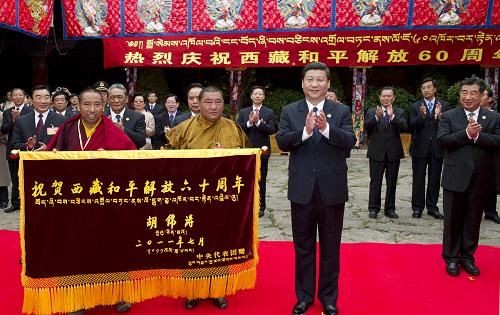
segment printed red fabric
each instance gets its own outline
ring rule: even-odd
[[[212,31],[249,30],[258,28],[258,1],[244,1],[242,0],[234,1],[192,0],[192,31]]]
[[[408,16],[409,0],[382,0],[378,1],[370,0],[355,0],[351,1],[336,1],[336,26],[340,28],[349,27],[356,27],[363,26],[367,27],[388,26],[405,26],[408,22]]]
[[[2,23],[14,26],[16,25],[16,0],[4,0],[0,2],[0,23]]]
[[[473,1],[459,0],[414,0],[415,5],[414,10],[413,25],[417,26],[422,25],[481,25],[485,23],[488,9],[488,0],[477,0]]]
[[[181,0],[175,0],[171,1],[165,0],[137,0],[135,1],[128,1],[124,3],[125,17],[125,33],[133,34],[152,33],[178,33],[187,31],[187,19],[188,15],[187,6],[187,1]]]
[[[493,4],[493,10],[491,20],[491,24],[496,25],[500,25],[500,0],[495,0]]]
[[[90,36],[88,37],[103,36],[107,36],[119,34],[121,30],[121,24],[120,1],[102,0],[64,0],[64,20],[67,36],[73,37]]]
[[[49,31],[50,26],[52,21],[53,0],[25,0],[23,1],[18,1],[19,5],[18,9],[19,21],[19,28],[30,33],[41,36],[47,36]]]
[[[331,20],[332,2],[325,0],[310,0],[301,2],[293,0],[263,0],[262,6],[263,8],[262,20],[263,20],[263,29],[309,28],[327,28],[331,27]]]

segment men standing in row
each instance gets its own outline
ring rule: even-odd
[[[154,91],[150,91],[147,96],[148,102],[144,107],[145,111],[149,112],[153,115],[156,127],[159,123],[159,116],[165,112],[165,106],[156,103],[158,99]],[[151,136],[152,148],[155,149],[159,149],[164,143],[163,138],[163,134],[156,134]]]
[[[138,149],[145,145],[146,141],[145,131],[146,127],[144,115],[133,111],[127,108],[126,105],[128,100],[126,88],[121,84],[112,84],[108,91],[108,99],[110,103],[110,110],[105,111],[105,114],[110,117],[117,127],[124,131],[135,144]]]
[[[19,182],[18,174],[19,164],[19,158],[10,156],[13,149],[12,134],[13,136],[14,127],[18,119],[23,116],[33,112],[34,109],[24,104],[25,98],[25,92],[19,88],[14,88],[12,91],[12,99],[14,106],[4,111],[1,129],[1,133],[8,136],[8,141],[6,147],[6,158],[8,163],[12,186],[11,195],[11,207],[4,210],[5,213],[9,213],[20,209],[19,188],[18,190]]]
[[[190,111],[181,115],[177,116],[174,120],[174,126],[178,125],[182,122],[188,119],[197,115],[200,111],[200,102],[199,95],[203,87],[200,83],[192,83],[187,90],[188,106]]]
[[[460,106],[443,113],[440,120],[437,136],[438,142],[445,150],[443,174],[442,178],[444,221],[442,257],[446,263],[446,270],[449,275],[454,276],[458,275],[460,264],[471,276],[478,276],[480,271],[475,264],[474,254],[478,245],[480,225],[487,194],[493,191],[495,186],[494,166],[494,159],[496,152],[500,147],[500,115],[480,107],[481,96],[485,89],[484,82],[475,76],[462,81],[460,85]]]
[[[224,106],[224,100],[222,91],[215,87],[209,86],[202,89],[196,96],[199,97],[199,104],[200,114],[190,118],[180,125],[170,130],[167,136],[167,149],[191,149],[246,148],[250,146],[249,140],[239,125],[229,119],[222,117]],[[222,309],[227,308],[227,302],[225,297],[218,297],[213,299],[213,303],[217,308]],[[190,310],[194,308],[198,305],[200,300],[196,299],[187,299],[185,303],[185,308]],[[190,94],[188,89],[188,96]]]
[[[369,201],[368,209],[370,218],[375,219],[380,211],[381,205],[381,188],[383,177],[385,171],[386,177],[386,193],[384,211],[385,216],[393,219],[397,219],[395,204],[396,187],[400,163],[400,159],[404,157],[404,153],[400,136],[400,132],[407,130],[407,120],[404,112],[401,108],[392,107],[396,98],[394,88],[390,87],[383,87],[379,97],[381,106],[375,108],[371,108],[367,111],[364,126],[367,131],[369,139],[367,155],[369,159],[370,178]]]
[[[276,138],[281,150],[290,152],[288,188],[288,198],[291,203],[292,230],[295,253],[295,291],[297,302],[292,310],[293,314],[304,314],[314,301],[316,288],[316,236],[319,231],[320,251],[318,297],[323,305],[324,315],[337,315],[338,282],[340,263],[339,255],[345,205],[348,198],[346,152],[352,149],[356,141],[352,128],[351,114],[348,107],[325,99],[330,80],[330,70],[324,63],[314,62],[305,66],[302,71],[302,88],[306,98],[283,108]]]
[[[412,209],[414,218],[420,218],[425,206],[427,209],[427,213],[437,219],[443,219],[443,215],[439,212],[438,203],[444,149],[439,146],[436,138],[439,120],[443,112],[448,111],[448,103],[441,99],[435,97],[436,90],[435,83],[432,78],[425,78],[421,84],[421,91],[424,98],[412,104],[409,126],[412,136],[410,151],[412,158],[413,179],[412,188]],[[426,192],[425,185],[426,170],[428,176]]]
[[[249,138],[251,143],[254,148],[260,148],[267,145],[268,151],[261,154],[261,176],[259,184],[260,190],[260,204],[259,217],[264,216],[266,205],[266,181],[268,169],[268,163],[271,151],[270,139],[270,135],[276,132],[276,125],[273,110],[263,105],[263,102],[265,98],[265,91],[263,87],[259,86],[253,86],[250,91],[250,97],[252,101],[252,106],[241,110],[237,121]]]

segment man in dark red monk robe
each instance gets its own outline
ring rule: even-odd
[[[111,150],[137,150],[136,146],[129,137],[108,118],[103,115],[104,109],[104,104],[102,95],[94,89],[86,89],[79,95],[80,105],[80,114],[71,118],[61,125],[58,131],[47,146],[47,150],[76,151]],[[115,305],[117,312],[121,313],[129,311],[132,306],[130,303],[122,301]],[[83,315],[86,310],[79,310],[79,311],[68,313],[68,315]]]
[[[104,109],[103,99],[100,93],[92,89],[86,89],[80,95],[80,114],[66,121],[60,128],[47,147],[47,150],[78,151],[109,150],[137,150],[136,146],[124,132],[116,126],[110,119],[103,115]]]

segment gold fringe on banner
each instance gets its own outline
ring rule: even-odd
[[[101,305],[113,305],[121,301],[135,303],[161,296],[176,298],[182,297],[191,298],[214,298],[232,295],[241,290],[254,288],[256,281],[256,267],[259,260],[258,253],[258,217],[260,198],[259,184],[260,176],[260,157],[261,151],[257,149],[222,149],[217,150],[139,151],[100,151],[78,152],[24,152],[20,154],[19,180],[21,204],[21,212],[20,229],[23,264],[21,277],[24,288],[24,302],[22,312],[28,314],[41,314],[66,313],[95,307]],[[79,159],[95,159],[99,158],[118,159],[136,159],[167,158],[171,157],[182,158],[217,157],[237,155],[251,155],[256,154],[256,162],[253,209],[254,218],[253,223],[253,258],[243,263],[225,266],[217,270],[209,268],[202,272],[198,269],[172,270],[145,270],[122,273],[91,275],[78,275],[46,279],[34,279],[26,276],[25,249],[25,207],[24,184],[24,160]],[[197,274],[211,274],[216,274],[211,276],[197,276]]]
[[[58,313],[66,313],[83,309],[90,309],[99,305],[113,305],[121,301],[126,301],[132,303],[140,302],[160,296],[165,296],[175,298],[181,297],[194,298],[214,298],[232,295],[241,290],[254,288],[256,280],[256,267],[240,272],[241,273],[222,276],[194,278],[158,278],[138,279],[126,281],[99,283],[64,287],[42,288],[24,288],[24,298],[23,313],[40,315]]]

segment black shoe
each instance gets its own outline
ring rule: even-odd
[[[117,312],[119,313],[123,313],[127,312],[132,308],[132,304],[127,302],[121,301],[122,302],[118,302],[115,306]]]
[[[414,218],[421,218],[422,214],[422,212],[417,210],[414,210],[412,216]]]
[[[8,207],[8,202],[2,201],[4,202],[0,202],[0,209],[3,209]]]
[[[393,211],[391,212],[384,212],[384,215],[389,218],[393,219],[397,219],[400,217]]]
[[[199,299],[187,299],[185,302],[185,309],[190,310],[194,309],[199,303]]]
[[[295,304],[295,305],[292,312],[293,315],[301,315],[305,313],[312,304],[313,303],[309,303],[302,301],[300,301]]]
[[[373,211],[370,210],[369,213],[368,217],[374,219],[378,218],[377,217],[377,212]]]
[[[16,206],[11,206],[11,207],[4,210],[5,213],[9,213],[20,210],[20,208]]]
[[[214,304],[217,308],[222,309],[226,309],[227,307],[227,301],[224,296],[220,298],[214,298],[213,301]]]
[[[500,224],[500,216],[499,218],[498,214],[493,214],[495,215],[485,215],[485,220],[489,220],[492,221],[497,224]]]
[[[259,218],[263,217],[265,212],[265,211],[266,210],[262,209],[260,210],[259,211]]]
[[[325,304],[323,310],[323,314],[326,315],[337,315],[338,311],[336,306],[332,304]]]
[[[469,261],[462,264],[463,267],[468,274],[472,276],[478,276],[480,275],[480,271],[474,264],[474,263]]]
[[[459,273],[459,266],[457,262],[450,262],[446,264],[446,272],[451,276],[457,276]]]
[[[444,219],[444,216],[439,212],[438,211],[434,212],[428,211],[427,214],[435,218],[436,219]]]

